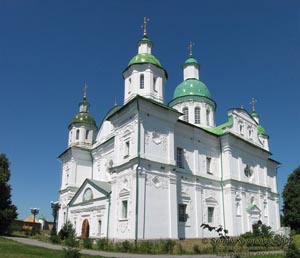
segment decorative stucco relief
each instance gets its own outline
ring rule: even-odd
[[[162,145],[162,148],[165,152],[167,148],[167,136],[166,134],[162,134],[158,132],[154,131],[146,131],[145,134],[145,144],[148,145],[149,145],[153,143],[158,146],[158,145]]]
[[[158,176],[149,174],[147,174],[146,179],[146,185],[151,186],[155,186],[153,187],[164,189],[168,189],[168,179],[163,177]]]

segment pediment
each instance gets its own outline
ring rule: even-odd
[[[216,199],[212,197],[209,197],[205,199],[205,202],[208,203],[217,203],[217,200]]]
[[[119,193],[119,196],[125,196],[130,194],[129,190],[127,188],[123,188]]]
[[[190,197],[188,193],[184,192],[181,193],[181,198],[184,199],[190,199]]]
[[[254,204],[250,204],[247,208],[248,213],[253,214],[260,214],[261,212],[261,210]]]
[[[82,204],[87,204],[98,200],[105,199],[109,198],[109,196],[111,192],[111,188],[110,183],[99,181],[94,180],[86,179],[82,185],[80,187],[74,196],[71,200],[69,204],[69,206],[74,206]]]

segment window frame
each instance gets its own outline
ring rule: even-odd
[[[196,124],[200,124],[201,122],[201,118],[200,113],[201,115],[201,111],[200,107],[195,107],[194,112],[194,123]]]
[[[121,220],[128,220],[128,199],[125,199],[121,201]],[[123,204],[127,203],[126,204],[126,205]]]
[[[182,110],[183,115],[183,119],[185,122],[189,122],[189,108],[188,107],[184,107]]]
[[[212,158],[208,156],[206,158],[206,173],[211,175],[212,174],[213,174],[211,167],[212,163]]]
[[[126,158],[130,156],[130,140],[128,139],[129,140],[125,140],[124,143],[124,158]]]
[[[76,129],[76,140],[79,140],[80,133],[80,129]]]
[[[206,109],[206,123],[209,127],[210,125],[210,110],[208,109]]]
[[[144,89],[145,85],[145,81],[144,74],[141,74],[140,77],[140,89]]]
[[[178,222],[187,222],[187,211],[186,213],[187,208],[187,204],[183,203],[179,203],[181,204],[178,204]]]
[[[214,221],[215,207],[211,206],[208,206],[207,209],[207,223],[212,223],[213,225]],[[211,211],[213,212],[210,212]]]
[[[183,148],[179,147],[177,147],[176,152],[176,166],[179,168],[184,168],[184,160],[183,156],[184,152]]]

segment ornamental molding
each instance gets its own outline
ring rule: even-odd
[[[129,225],[128,221],[119,221],[117,231],[119,231],[123,233],[127,232],[125,231],[130,231]]]
[[[157,188],[158,189],[168,189],[168,179],[166,178],[155,175],[147,174],[146,177],[146,185]]]
[[[96,206],[84,208],[80,208],[73,210],[70,211],[72,215],[73,214],[88,212],[101,212],[101,210],[105,210],[106,209],[105,205],[99,205],[101,206]]]
[[[166,151],[167,147],[167,136],[166,134],[162,134],[158,132],[154,131],[146,131],[145,134],[145,141],[146,145],[148,145],[152,142],[156,145],[161,145],[162,143],[163,150]]]

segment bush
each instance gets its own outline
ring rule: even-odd
[[[173,254],[179,254],[177,255],[181,254],[184,254],[185,252],[185,251],[181,244],[179,243],[177,243],[174,248],[173,252],[175,253]]]
[[[300,252],[298,248],[296,246],[294,242],[293,242],[289,244],[286,254],[286,258],[299,258],[300,256]]]
[[[162,253],[167,254],[172,254],[175,246],[176,245],[176,241],[169,239],[167,240],[161,240],[159,244],[160,250]]]
[[[52,236],[51,234],[50,238],[50,242],[54,244],[60,244],[61,242],[61,240],[59,236],[58,235],[54,235]]]
[[[80,258],[81,254],[80,255],[80,250],[75,248],[69,247],[65,248],[63,248],[63,252],[64,256],[62,257],[67,258]]]
[[[79,240],[74,237],[76,236],[70,236],[64,240],[66,241],[64,242],[66,246],[71,247],[79,247]]]
[[[195,244],[193,247],[193,250],[194,254],[200,254],[201,253],[199,245]]]
[[[149,254],[154,253],[154,243],[149,241],[143,241],[139,243],[138,247],[138,251],[145,254]]]
[[[109,249],[110,243],[108,239],[104,238],[100,238],[97,242],[98,249],[104,251],[110,250]]]
[[[121,243],[121,247],[123,252],[131,252],[133,249],[134,251],[134,249],[133,245],[130,241],[126,240],[122,242]]]
[[[70,221],[66,221],[68,222],[64,224],[62,228],[59,232],[58,234],[61,240],[63,240],[69,238],[70,236],[75,237],[76,235],[75,228],[74,230],[72,223]]]
[[[84,238],[83,241],[83,247],[87,249],[92,249],[92,244],[93,246],[92,240],[89,238]]]

